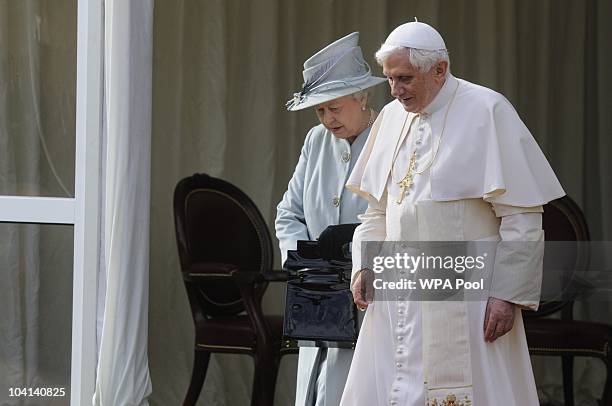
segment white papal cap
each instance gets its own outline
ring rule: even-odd
[[[399,46],[425,50],[445,50],[446,48],[444,41],[440,34],[431,26],[421,22],[416,21],[403,24],[393,30],[382,45],[380,49],[382,51]]]

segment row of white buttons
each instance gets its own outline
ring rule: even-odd
[[[419,122],[418,133],[419,133],[415,143],[417,144],[415,145],[421,145],[422,143],[423,134],[425,129],[425,122],[426,116],[421,116]]]
[[[396,350],[396,382],[391,389],[393,394],[390,400],[390,405],[398,405],[398,398],[395,396],[401,391],[400,386],[400,382],[402,379],[402,372],[401,370],[403,366],[402,362],[404,358],[404,349],[403,345],[405,330],[404,332],[405,322],[405,312],[404,308],[405,304],[401,302],[405,299],[400,296],[396,302],[398,317],[396,333],[398,342]]]

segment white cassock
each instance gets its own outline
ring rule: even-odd
[[[385,106],[374,125],[369,139],[347,183],[348,188],[368,199],[369,206],[353,238],[353,277],[361,268],[361,241],[542,241],[541,217],[542,205],[565,194],[537,144],[508,101],[499,93],[449,75],[439,93],[421,114],[407,113],[397,100]],[[422,405],[486,406],[497,404],[524,406],[537,406],[538,402],[520,310],[516,310],[513,330],[492,343],[485,343],[483,329],[486,301],[450,302],[434,305],[449,311],[434,313],[426,309],[429,303],[405,300],[375,301],[368,308],[362,325],[353,360],[341,402],[341,406]],[[528,263],[518,267],[498,252],[494,270],[503,274],[493,296],[533,309],[537,309],[541,280],[541,258],[522,258]],[[401,203],[397,202],[401,192],[396,183],[405,176],[414,151],[417,155],[414,182],[405,193]],[[508,274],[517,269],[524,269],[523,274]]]

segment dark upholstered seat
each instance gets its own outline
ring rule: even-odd
[[[579,356],[596,357],[605,363],[607,370],[606,382],[600,403],[603,406],[612,406],[612,327],[604,324],[573,320],[573,303],[572,292],[576,293],[580,290],[575,289],[576,278],[568,281],[568,293],[559,296],[558,300],[542,302],[537,312],[524,311],[524,321],[528,345],[531,355],[562,356],[564,399],[565,406],[574,406],[573,375],[573,358]],[[590,239],[588,229],[584,215],[576,203],[570,197],[566,196],[550,202],[544,206],[543,227],[547,241],[571,241],[584,242],[573,246],[570,243],[564,251],[555,250],[555,258],[545,256],[544,263],[554,263],[553,267],[545,266],[545,269],[569,265],[574,274],[578,274],[588,266],[588,254],[584,243]],[[561,312],[561,319],[545,319],[541,317]]]
[[[252,201],[236,187],[225,181],[202,174],[197,174],[180,181],[175,188],[174,199],[174,215],[177,241],[182,273],[190,304],[195,327],[195,357],[191,382],[183,405],[196,405],[205,378],[211,352],[224,353],[248,354],[253,356],[255,364],[251,406],[269,406],[273,404],[276,377],[281,355],[285,352],[281,348],[282,316],[263,315],[261,300],[269,281],[286,281],[285,272],[271,272],[273,253],[269,231],[260,213]]]

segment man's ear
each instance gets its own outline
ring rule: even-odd
[[[439,84],[443,83],[447,73],[448,69],[448,62],[444,61],[439,61],[432,67],[431,71],[433,75],[433,79]]]
[[[446,61],[440,61],[435,65],[434,69],[435,75],[438,77],[443,78],[445,77],[448,70],[448,62]]]

